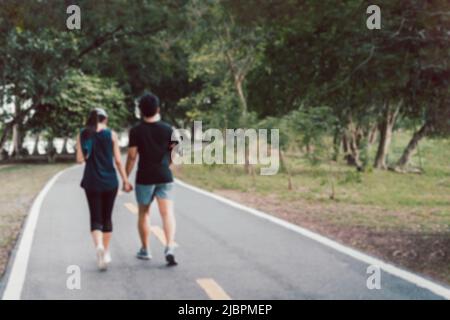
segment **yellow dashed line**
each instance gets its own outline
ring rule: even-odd
[[[151,233],[156,236],[161,243],[165,246],[166,245],[166,241],[165,236],[163,231],[159,226],[153,225],[149,228],[151,228]]]
[[[138,207],[135,205],[131,203],[125,203],[124,205],[130,212],[134,214],[138,214]]]
[[[166,241],[164,233],[161,227],[160,227],[156,225],[153,225],[149,228],[151,228],[151,233],[155,235],[158,239],[164,246],[166,245]],[[138,208],[135,204],[131,203],[125,203],[124,205],[130,212],[134,214],[138,214]],[[177,242],[176,244],[175,242],[175,246],[178,246]]]
[[[230,296],[229,296],[217,282],[210,278],[203,278],[201,279],[197,279],[197,282],[200,287],[204,290],[211,300],[231,300]]]

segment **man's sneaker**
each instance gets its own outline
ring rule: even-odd
[[[107,263],[107,265],[111,263],[112,261],[111,255],[109,251],[105,251],[104,256],[104,261],[106,265]]]
[[[105,253],[104,248],[99,246],[96,250],[97,258],[97,265],[100,271],[104,271],[107,269],[107,265],[105,262]]]
[[[176,260],[175,259],[174,250],[175,250],[174,246],[167,246],[164,253],[165,253],[166,260],[168,264],[168,266],[176,266],[177,264]]]
[[[136,256],[139,259],[144,260],[148,260],[152,259],[152,258],[151,254],[146,250],[148,249],[141,248],[138,252]]]

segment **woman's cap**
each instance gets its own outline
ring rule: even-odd
[[[102,108],[95,108],[95,112],[96,111],[98,116],[102,116],[106,118],[108,118],[108,115],[106,111]]]

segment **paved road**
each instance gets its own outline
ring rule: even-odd
[[[438,299],[442,298],[429,291],[382,271],[380,290],[368,290],[366,286],[367,274],[367,264],[353,258],[295,232],[180,185],[176,185],[176,214],[178,221],[177,241],[179,245],[177,255],[180,265],[171,269],[165,266],[159,214],[153,207],[152,223],[154,232],[151,240],[154,259],[150,262],[137,260],[134,255],[139,246],[133,194],[121,194],[117,199],[114,215],[115,230],[112,245],[113,263],[106,273],[97,271],[92,243],[88,231],[88,210],[82,190],[78,187],[82,168],[78,167],[61,175],[46,196],[42,205],[34,236],[21,299],[203,299],[220,298],[243,299]],[[81,290],[69,290],[66,285],[67,269],[71,265],[78,265],[81,271]]]

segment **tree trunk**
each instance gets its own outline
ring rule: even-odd
[[[66,154],[68,153],[67,148],[68,138],[64,138],[62,147],[61,152],[61,154]]]
[[[245,118],[247,114],[247,100],[246,100],[243,88],[243,84],[245,77],[246,73],[241,69],[241,70],[237,68],[236,64],[230,52],[229,51],[225,51],[225,55],[228,65],[230,71],[234,81],[234,85],[242,108],[242,114]]]
[[[13,120],[7,123],[3,129],[2,135],[0,138],[0,149],[3,149],[4,145],[9,137],[13,129],[14,125],[21,122],[25,116],[33,110],[35,109],[38,104],[33,104],[33,105],[24,110],[19,111],[17,114],[13,119]]]
[[[348,145],[347,137],[346,134],[343,134],[341,139],[342,141],[342,145],[344,153],[345,154],[347,154],[349,150]]]
[[[342,138],[341,134],[340,134],[339,130],[335,130],[333,138],[333,151],[332,160],[334,161],[338,161],[341,148]]]
[[[360,159],[359,139],[356,131],[354,131],[350,134],[352,134],[350,141],[351,159],[352,165],[356,166],[359,171],[362,167],[362,165]]]
[[[19,158],[23,156],[25,153],[23,147],[23,146],[25,135],[23,131],[23,125],[21,121],[17,121],[13,123],[12,128],[12,141],[13,149],[12,153],[13,157]],[[22,120],[21,116],[23,112],[21,108],[21,103],[20,101],[17,97],[15,101],[15,105],[14,118],[16,119],[20,119]]]
[[[349,124],[343,138],[345,157],[347,164],[351,166],[356,166],[359,171],[362,167],[360,159],[359,140],[360,140],[359,135],[359,131],[352,122],[351,118]]]
[[[19,123],[15,123],[12,128],[12,144],[13,148],[12,153],[13,157],[19,157],[21,152],[21,132],[20,128]],[[18,98],[15,99],[14,112],[14,117],[17,117],[20,113],[20,102]]]
[[[347,165],[354,165],[355,163],[354,155],[352,153],[351,143],[351,139],[348,135],[348,133],[346,133],[343,135],[342,142],[343,140],[344,157],[347,163]]]
[[[11,126],[8,126],[8,125],[3,129],[2,136],[0,138],[0,151],[2,151],[4,150],[4,146],[10,135],[11,131]]]
[[[387,169],[386,160],[390,145],[392,137],[393,128],[395,124],[397,117],[399,111],[400,105],[394,108],[389,103],[385,103],[385,109],[383,118],[380,122],[378,126],[380,136],[378,148],[375,160],[374,167],[378,169]]]
[[[409,164],[411,157],[416,149],[420,140],[424,138],[428,133],[429,127],[428,123],[426,122],[420,129],[413,134],[413,136],[407,146],[404,150],[402,155],[398,161],[396,165],[396,167],[402,170]]]
[[[12,139],[13,150],[12,153],[15,158],[20,157],[22,149],[22,142],[23,140],[21,134],[22,134],[20,128],[19,124],[15,124],[13,128],[13,132]]]
[[[376,156],[374,167],[380,169],[386,169],[387,167],[386,162],[386,158],[388,150],[388,148],[390,144],[392,136],[391,130],[389,130],[389,126],[385,123],[381,123],[379,128],[380,134],[380,139]]]
[[[247,115],[247,108],[248,110],[247,102],[243,89],[242,85],[243,81],[243,79],[235,79],[235,85],[241,105],[242,109],[242,113],[244,117]],[[237,76],[234,77],[237,78]]]
[[[31,155],[38,155],[39,151],[38,152],[38,148],[40,137],[39,133],[38,135],[37,133],[36,136],[32,152],[31,151]]]
[[[54,163],[55,161],[56,156],[56,152],[53,140],[54,140],[53,138],[49,138],[48,140],[47,153],[47,157],[48,163]]]
[[[370,130],[369,128],[368,139],[368,143],[369,145],[373,145],[375,142],[377,138],[378,129],[376,125],[372,126],[371,126]]]
[[[288,190],[293,190],[293,185],[291,172],[289,168],[285,159],[284,153],[281,149],[279,152],[279,155],[282,168],[285,170],[288,176]]]

